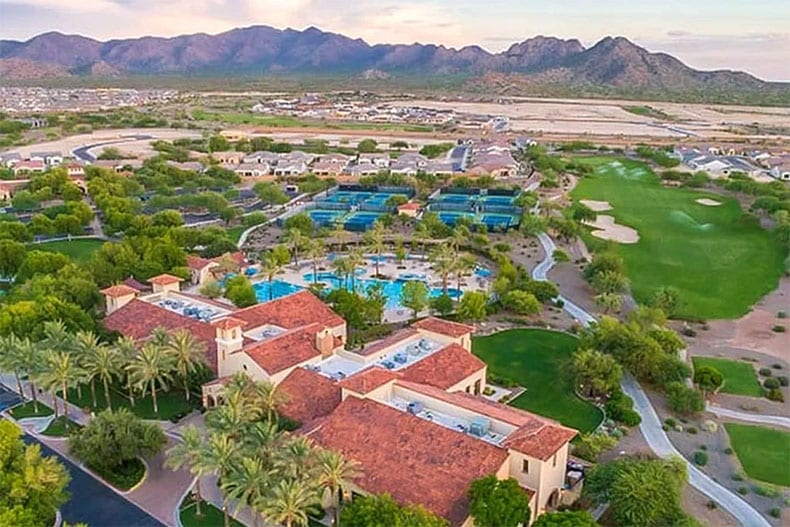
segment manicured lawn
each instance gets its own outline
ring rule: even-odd
[[[90,259],[93,254],[105,243],[103,240],[93,239],[78,239],[70,241],[60,241],[36,244],[31,244],[28,248],[42,251],[59,252],[67,255],[77,262],[84,262]]]
[[[32,401],[13,408],[10,412],[11,416],[15,419],[21,419],[35,417],[45,417],[53,414],[53,410],[40,402],[38,404],[38,412],[35,411],[34,403]]]
[[[70,420],[68,430],[66,428],[66,422],[65,417],[61,415],[52,421],[50,424],[41,434],[52,437],[64,437],[82,427],[80,425]]]
[[[675,314],[678,318],[714,319],[740,317],[763,296],[776,288],[784,267],[784,250],[774,234],[764,230],[755,223],[743,220],[741,208],[736,200],[695,190],[664,187],[652,171],[642,162],[596,157],[575,159],[596,166],[594,173],[581,179],[572,193],[574,200],[587,199],[608,201],[613,210],[600,213],[613,216],[617,221],[638,231],[641,240],[635,244],[612,244],[624,259],[633,294],[639,302],[646,302],[658,287],[673,286],[680,291],[681,305]],[[694,201],[705,197],[721,202],[720,206],[704,206]],[[595,244],[598,239],[587,235],[586,240]]]
[[[193,395],[191,400],[193,404],[187,403],[183,390],[177,387],[173,387],[167,392],[161,390],[157,391],[158,413],[154,413],[152,399],[149,392],[142,398],[139,393],[135,393],[135,405],[131,405],[126,391],[114,386],[110,386],[112,408],[126,407],[136,415],[144,419],[167,420],[177,414],[187,414],[201,402]],[[77,390],[70,387],[68,401],[80,408],[91,408],[97,412],[106,408],[106,403],[103,386],[97,382],[96,389],[97,406],[93,407],[90,386],[82,386],[82,397],[78,397]]]
[[[753,366],[749,363],[744,361],[731,360],[706,357],[691,357],[695,368],[706,366],[715,368],[724,376],[724,384],[720,391],[724,393],[760,397],[763,395],[763,390],[760,384]]]
[[[725,423],[725,427],[729,435],[731,444],[747,475],[753,478],[766,482],[784,486],[790,486],[790,433],[769,428],[731,423]]]
[[[242,226],[238,226],[236,227],[228,228],[226,231],[227,237],[234,242],[238,242],[242,234],[248,227]]]
[[[136,458],[124,464],[109,471],[101,471],[91,466],[90,468],[98,475],[107,482],[119,490],[129,490],[139,482],[145,474],[145,466],[140,460]]]
[[[490,336],[473,338],[472,352],[488,364],[489,372],[497,376],[509,379],[526,388],[526,392],[511,402],[513,406],[555,419],[565,425],[587,432],[597,427],[602,418],[601,412],[593,405],[578,398],[574,393],[571,379],[562,372],[563,367],[579,344],[576,338],[564,333],[538,329],[518,329],[501,332]]]
[[[195,516],[195,505],[193,501],[185,502],[180,511],[180,520],[184,527],[220,527],[224,525],[224,516],[222,510],[205,501],[201,502],[201,517]],[[231,518],[230,525],[233,527],[244,527],[241,523]]]

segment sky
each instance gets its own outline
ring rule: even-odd
[[[198,32],[217,33],[238,27],[260,24],[281,28],[303,29],[311,26],[376,43],[433,43],[456,47],[476,44],[490,51],[500,51],[531,36],[542,35],[579,39],[588,46],[607,35],[625,36],[652,51],[669,52],[697,69],[739,69],[768,80],[790,80],[790,0],[527,0],[4,0],[0,0],[0,39],[25,40],[37,34],[53,30],[101,39],[137,37],[146,35],[169,36]]]

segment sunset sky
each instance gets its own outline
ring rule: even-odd
[[[436,43],[455,47],[476,44],[491,51],[501,51],[513,43],[540,34],[580,40],[588,46],[607,35],[622,35],[651,50],[669,52],[693,67],[703,69],[727,68],[743,70],[769,80],[790,80],[790,0],[663,0],[651,3],[620,0],[484,0],[257,0],[0,0],[0,39],[25,40],[39,33],[55,30],[103,39],[135,37],[147,35],[168,36],[199,32],[218,33],[232,28],[260,24],[301,29],[311,26],[376,43]]]

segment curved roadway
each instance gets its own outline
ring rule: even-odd
[[[720,416],[742,421],[757,423],[772,426],[777,426],[786,428],[790,428],[790,418],[782,416],[770,415],[761,415],[752,413],[748,413],[721,407],[716,405],[707,404],[706,410],[712,413]]]
[[[770,523],[755,509],[739,496],[711,479],[681,455],[670,442],[655,411],[646,395],[637,382],[632,377],[625,377],[622,383],[623,391],[634,400],[634,408],[641,416],[640,430],[649,446],[658,456],[665,457],[677,456],[687,464],[689,483],[735,517],[740,524],[746,527],[771,527]],[[547,256],[532,271],[533,279],[546,281],[548,273],[555,264],[553,256],[556,246],[551,238],[544,232],[537,236]],[[564,303],[563,309],[585,327],[597,321],[592,315],[563,296],[558,296]],[[746,413],[746,417],[755,417]]]

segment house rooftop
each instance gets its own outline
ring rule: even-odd
[[[361,371],[339,382],[339,386],[355,392],[359,394],[364,395],[398,378],[398,374],[385,369],[379,366],[372,366]]]
[[[474,332],[474,327],[464,324],[462,324],[445,320],[434,317],[428,317],[412,324],[412,327],[452,337],[460,337],[468,334]]]
[[[163,285],[167,285],[176,283],[180,283],[184,279],[168,274],[162,274],[148,279],[148,282],[152,284]]]
[[[272,301],[259,304],[235,311],[233,317],[245,322],[245,329],[251,329],[269,324],[288,329],[298,328],[313,323],[319,323],[327,327],[334,328],[345,324],[344,319],[338,315],[328,306],[310,292],[305,290]]]
[[[333,381],[324,376],[305,368],[295,368],[278,386],[278,391],[283,395],[283,399],[278,408],[281,414],[299,422],[303,426],[308,426],[315,420],[329,415],[341,402],[341,388]]]
[[[404,380],[433,386],[445,390],[450,388],[472,375],[486,368],[486,364],[460,345],[453,343],[400,371]]]
[[[99,291],[104,295],[108,297],[119,297],[136,294],[140,291],[136,289],[125,284],[118,284],[106,288]]]
[[[275,374],[314,358],[319,357],[321,353],[316,346],[316,334],[325,328],[321,323],[315,323],[306,326],[287,331],[271,338],[245,346],[238,353],[244,352],[258,365],[271,375]]]

